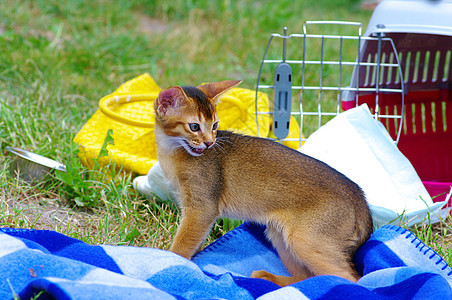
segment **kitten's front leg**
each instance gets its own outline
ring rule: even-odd
[[[199,248],[209,232],[218,215],[218,214],[214,209],[210,209],[206,207],[201,208],[184,208],[183,210],[181,222],[176,234],[170,250],[171,251],[184,257],[190,259]]]

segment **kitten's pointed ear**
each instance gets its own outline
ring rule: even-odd
[[[175,86],[163,90],[160,92],[157,98],[154,102],[154,109],[157,114],[161,115],[165,115],[173,109],[177,108],[183,105],[186,100],[187,96],[183,90],[180,86]]]
[[[242,82],[241,80],[229,80],[225,81],[222,81],[209,83],[201,85],[197,87],[199,89],[207,95],[209,99],[214,99],[231,88],[235,87],[236,86]]]

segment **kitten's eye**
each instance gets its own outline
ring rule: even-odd
[[[212,130],[217,130],[218,126],[218,122],[215,122],[213,125]]]
[[[190,123],[188,124],[191,131],[196,132],[200,130],[200,125],[196,123]]]

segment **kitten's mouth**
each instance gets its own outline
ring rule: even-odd
[[[191,146],[188,142],[184,140],[185,144],[183,144],[187,147],[184,147],[190,154],[194,156],[198,156],[202,155],[205,148],[196,148]]]

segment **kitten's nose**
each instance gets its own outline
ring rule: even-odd
[[[213,142],[204,142],[204,144],[208,147],[206,148],[210,148],[213,144]]]

